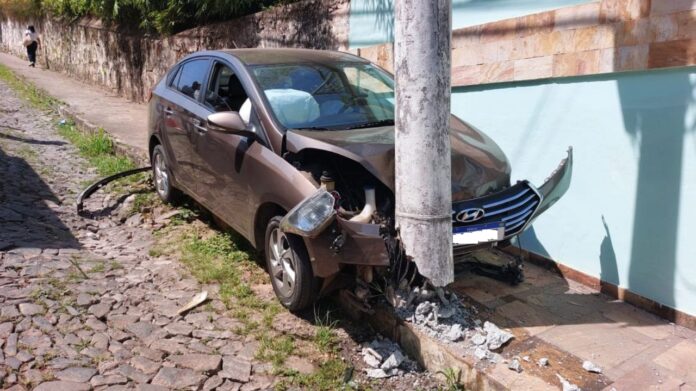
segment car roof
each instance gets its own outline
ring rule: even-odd
[[[295,63],[305,63],[309,62],[316,63],[325,63],[329,64],[340,62],[369,63],[369,61],[349,53],[325,50],[277,48],[254,48],[252,49],[224,49],[219,51],[221,52],[232,55],[247,65],[251,66],[256,65],[265,65]]]

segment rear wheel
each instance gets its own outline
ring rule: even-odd
[[[286,234],[280,230],[281,215],[271,219],[267,225],[265,239],[265,257],[267,267],[275,293],[281,303],[291,311],[297,311],[307,308],[317,299],[319,286],[319,279],[314,276],[306,249],[302,240],[298,237]]]
[[[167,158],[161,145],[156,145],[153,150],[151,163],[153,171],[153,179],[156,191],[158,195],[164,202],[174,204],[180,200],[181,194],[178,189],[174,188],[171,181],[171,175]]]

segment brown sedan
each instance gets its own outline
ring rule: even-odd
[[[297,49],[242,49],[196,52],[177,63],[155,87],[150,103],[149,146],[157,192],[164,201],[171,202],[184,191],[263,251],[275,292],[282,304],[295,311],[306,307],[348,275],[348,281],[369,282],[377,275],[396,272],[394,218],[394,95],[392,75],[365,60],[346,53]],[[483,133],[453,116],[451,122],[454,259],[476,248],[506,243],[565,193],[570,181],[572,162],[571,153],[539,189],[525,181],[510,185],[510,165],[500,148]]]

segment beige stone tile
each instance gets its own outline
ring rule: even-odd
[[[651,4],[651,15],[660,15],[696,9],[696,3],[692,0],[653,0]]]
[[[482,83],[486,83],[505,82],[513,80],[514,72],[514,61],[503,61],[495,63],[487,64],[483,64],[481,71],[482,79]]]
[[[676,345],[653,360],[654,362],[671,371],[671,372],[685,381],[692,384],[696,384],[696,343],[692,340],[686,340]]]
[[[482,64],[483,60],[481,52],[478,45],[466,45],[452,50],[452,66],[455,67],[461,66]]]
[[[476,26],[472,26],[453,30],[452,35],[452,47],[455,48],[462,47],[468,45],[476,45],[480,44],[480,36],[481,26],[480,25]]]
[[[552,39],[553,43],[553,54],[558,54],[571,53],[576,52],[576,30],[566,30],[562,31],[554,31],[551,35],[557,34],[557,39]]]
[[[585,316],[575,324],[561,324],[535,336],[573,354],[584,360],[589,360],[603,368],[605,372],[649,348],[653,340],[632,330],[621,327],[611,322],[603,321],[601,316]]]
[[[632,46],[620,47],[618,50],[618,60],[616,69],[617,71],[636,70],[643,70],[647,68],[648,64],[649,49],[648,45],[636,45]]]
[[[650,15],[651,0],[624,0],[624,7],[622,11],[622,17],[625,19],[633,19],[644,18]]]
[[[690,10],[692,11],[683,12],[676,14],[676,18],[678,27],[678,33],[677,38],[682,39],[696,39],[696,10]]]
[[[545,56],[543,57],[539,57],[517,60],[514,63],[514,81],[548,78],[553,76],[553,56]]]
[[[481,84],[481,65],[473,65],[469,66],[461,66],[453,67],[452,74],[452,86],[459,86],[476,85]]]
[[[621,7],[621,1],[617,0],[601,0],[600,3],[600,23],[608,24],[609,23],[616,23],[622,20],[621,17],[622,10]]]
[[[601,311],[605,317],[616,322],[620,325],[640,333],[655,340],[663,340],[674,334],[676,326],[656,316],[625,303],[619,301],[615,301],[608,304],[605,309]]]
[[[650,40],[653,42],[661,42],[676,39],[678,35],[679,26],[676,15],[663,15],[659,16],[654,16],[650,17]]]
[[[564,77],[582,75],[594,74],[598,73],[599,67],[599,50],[593,50],[581,52],[554,55],[553,73],[554,77]]]
[[[554,30],[562,30],[583,28],[589,26],[594,26],[599,24],[600,6],[600,2],[592,3],[575,6],[561,8],[554,11]]]
[[[684,40],[654,43],[649,46],[648,68],[654,68],[671,67],[691,65],[696,64],[696,40],[691,40]]]
[[[511,302],[497,307],[496,312],[510,321],[504,326],[511,329],[521,328],[527,333],[533,336],[548,330],[555,326],[559,320],[554,318],[551,314],[517,300]]]
[[[543,33],[549,33],[554,30],[554,23],[555,15],[554,11],[550,11],[528,15],[517,18],[517,38],[523,38],[531,35]]]
[[[679,390],[683,382],[682,380],[669,375],[668,373],[663,373],[653,365],[643,365],[615,380],[614,383],[604,389],[607,390],[615,389],[619,391],[628,390],[652,390],[656,391]]]
[[[649,43],[651,35],[650,20],[646,18],[644,19],[630,20],[617,25],[617,38],[616,45],[621,46],[628,46]]]
[[[516,18],[511,18],[485,24],[481,26],[481,36],[480,38],[482,43],[493,42],[497,41],[514,39],[517,35],[517,24],[518,22]]]

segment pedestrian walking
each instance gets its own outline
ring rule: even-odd
[[[36,59],[36,55],[37,51],[40,46],[40,39],[37,34],[33,25],[29,25],[27,29],[24,34],[23,43],[27,50],[27,54],[30,62],[29,67],[35,67]]]

